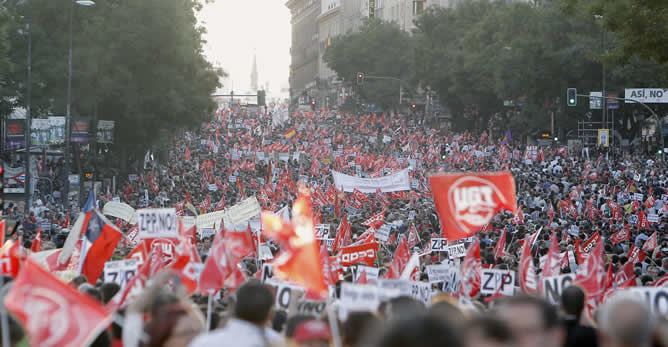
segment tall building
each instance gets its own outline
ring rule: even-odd
[[[310,101],[304,96],[316,87],[316,79],[318,78],[319,56],[319,51],[318,28],[316,20],[320,14],[321,4],[321,0],[288,0],[286,6],[290,9],[291,15],[292,34],[290,51],[291,55],[290,78],[289,76],[291,104],[295,105],[299,103],[305,104]]]
[[[250,83],[251,89],[252,92],[256,92],[258,89],[258,76],[257,65],[256,56],[254,53],[252,69],[250,79],[251,79]]]

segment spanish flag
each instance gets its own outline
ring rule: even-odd
[[[284,133],[284,138],[289,140],[297,134],[295,127],[294,126]]]

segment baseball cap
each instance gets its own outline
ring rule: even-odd
[[[294,338],[297,343],[303,343],[308,341],[317,340],[330,340],[331,338],[330,330],[325,322],[318,320],[308,320],[299,324],[296,328]]]

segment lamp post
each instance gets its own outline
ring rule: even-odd
[[[64,192],[63,196],[65,209],[69,209],[69,201],[68,197],[70,188],[69,185],[69,176],[71,172],[71,94],[72,66],[72,40],[73,36],[72,32],[74,9],[74,4],[87,7],[94,6],[96,2],[89,0],[77,0],[72,2],[71,1],[69,32],[69,45],[68,68],[67,93],[65,139],[65,151],[64,155],[65,163],[65,179]]]

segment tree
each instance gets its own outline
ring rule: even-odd
[[[8,88],[8,79],[11,72],[11,63],[8,57],[9,52],[8,25],[10,14],[5,7],[0,7],[0,116],[4,116],[10,112],[13,104],[9,98],[11,94]]]
[[[335,40],[325,53],[324,59],[330,68],[335,71],[340,78],[348,82],[355,82],[357,72],[363,72],[368,76],[391,77],[405,80],[411,75],[410,70],[413,66],[411,42],[408,34],[400,29],[396,25],[378,20],[371,20],[361,26],[359,32],[351,32]],[[399,99],[399,82],[366,78],[363,88],[358,89],[362,99],[370,103],[374,103],[385,109],[397,106]]]
[[[610,56],[621,61],[627,62],[633,57],[641,57],[654,60],[662,65],[668,63],[668,52],[665,48],[665,44],[668,40],[668,26],[665,21],[668,16],[668,3],[664,0],[592,0],[588,1],[576,0],[565,0],[563,8],[564,12],[569,15],[585,16],[591,19],[594,15],[599,16],[604,29],[616,33],[620,43],[610,51]]]
[[[94,7],[73,7],[73,30],[72,117],[85,117],[116,121],[116,147],[130,154],[143,152],[147,146],[167,143],[178,129],[197,127],[216,106],[210,96],[219,84],[219,73],[204,59],[202,34],[205,30],[198,26],[195,14],[202,7],[198,0],[99,0]],[[32,100],[34,115],[65,114],[67,82],[67,70],[70,0],[6,0],[7,8],[15,14],[11,25],[15,30],[24,26],[29,4],[33,14],[33,95]],[[15,34],[11,39],[12,51],[10,57],[17,67],[9,83],[13,87],[22,103],[26,66],[25,62],[26,42],[24,35]]]

